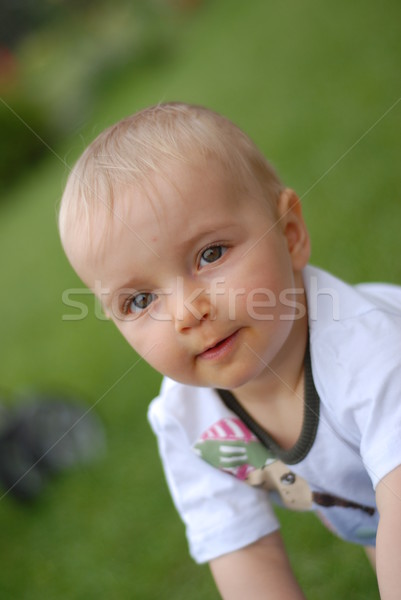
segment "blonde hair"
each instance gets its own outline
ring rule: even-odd
[[[79,159],[69,175],[61,203],[59,214],[59,227],[62,240],[68,230],[74,229],[85,220],[89,222],[101,204],[113,212],[116,189],[125,184],[144,185],[154,172],[168,174],[168,165],[175,161],[190,163],[197,159],[218,161],[235,183],[247,188],[250,183],[257,184],[268,201],[275,202],[284,187],[272,167],[249,137],[228,119],[204,107],[175,102],[157,105],[143,110],[118,122],[101,133],[87,148]]]

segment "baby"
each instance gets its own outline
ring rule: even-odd
[[[104,309],[133,348],[165,377],[159,397],[150,404],[149,419],[155,432],[172,497],[186,527],[191,554],[197,562],[208,562],[223,599],[261,598],[296,599],[304,597],[290,569],[271,504],[272,500],[295,510],[314,510],[326,525],[344,539],[366,546],[372,559],[377,539],[377,570],[382,599],[398,598],[401,582],[401,288],[384,285],[351,286],[309,265],[310,241],[297,194],[285,187],[254,143],[230,121],[206,108],[171,102],[143,110],[107,129],[87,148],[70,174],[61,203],[59,225],[64,250],[80,278],[99,296]]]

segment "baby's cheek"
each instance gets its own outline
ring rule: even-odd
[[[253,319],[264,318],[268,320],[272,320],[276,311],[278,303],[278,297],[275,286],[270,286],[268,280],[260,276],[251,279],[247,276],[244,287],[230,288],[227,298],[228,311],[230,320],[245,318],[249,318]]]
[[[125,336],[128,342],[135,351],[149,364],[156,370],[165,375],[169,375],[174,368],[176,351],[172,342],[171,335],[171,326],[166,323],[154,321],[137,327],[129,334]]]
[[[154,335],[150,329],[142,324],[138,318],[133,317],[131,318],[127,317],[122,320],[117,319],[113,319],[117,328],[128,343],[140,356],[145,357],[145,355],[150,353],[151,347],[156,345],[153,339]]]

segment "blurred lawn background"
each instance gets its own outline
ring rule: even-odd
[[[62,320],[77,313],[61,301],[65,289],[83,287],[63,257],[56,230],[56,210],[68,171],[85,146],[107,125],[147,105],[175,99],[204,104],[227,115],[249,133],[275,165],[285,182],[300,194],[313,242],[312,262],[350,281],[385,280],[401,284],[400,240],[401,208],[400,196],[401,44],[399,29],[401,10],[398,0],[380,4],[371,0],[348,2],[236,0],[87,2],[51,2],[48,17],[23,33],[10,54],[3,52],[2,95],[0,110],[3,189],[0,204],[1,305],[0,336],[2,342],[1,383],[6,403],[14,403],[13,394],[32,389],[73,390],[103,419],[108,441],[106,455],[89,467],[74,470],[56,480],[33,506],[23,506],[1,490],[0,517],[0,598],[33,600],[136,599],[201,600],[218,598],[207,567],[197,567],[188,556],[183,528],[170,501],[159,464],[155,442],[146,421],[147,404],[156,394],[161,379],[135,355],[109,322],[96,318],[93,298],[83,292],[77,299],[88,305],[89,315],[83,320]],[[374,576],[360,548],[336,540],[310,515],[281,514],[284,535],[295,570],[309,599],[378,599]]]

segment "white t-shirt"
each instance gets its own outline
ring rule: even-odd
[[[308,453],[301,461],[290,465],[291,472],[306,480],[315,498],[334,498],[336,502],[313,501],[311,507],[329,528],[345,539],[365,545],[374,545],[378,521],[374,490],[378,482],[401,462],[401,287],[373,283],[353,287],[314,267],[307,267],[304,272],[309,318],[311,363],[314,383],[320,400],[318,425]],[[271,493],[247,484],[235,469],[231,470],[237,477],[213,466],[199,456],[199,441],[217,435],[221,444],[225,434],[228,441],[234,436],[238,419],[225,405],[215,390],[187,386],[165,378],[160,394],[149,406],[149,420],[158,440],[160,454],[173,500],[185,525],[191,554],[197,562],[204,562],[247,545],[278,528],[279,524],[271,506]]]

